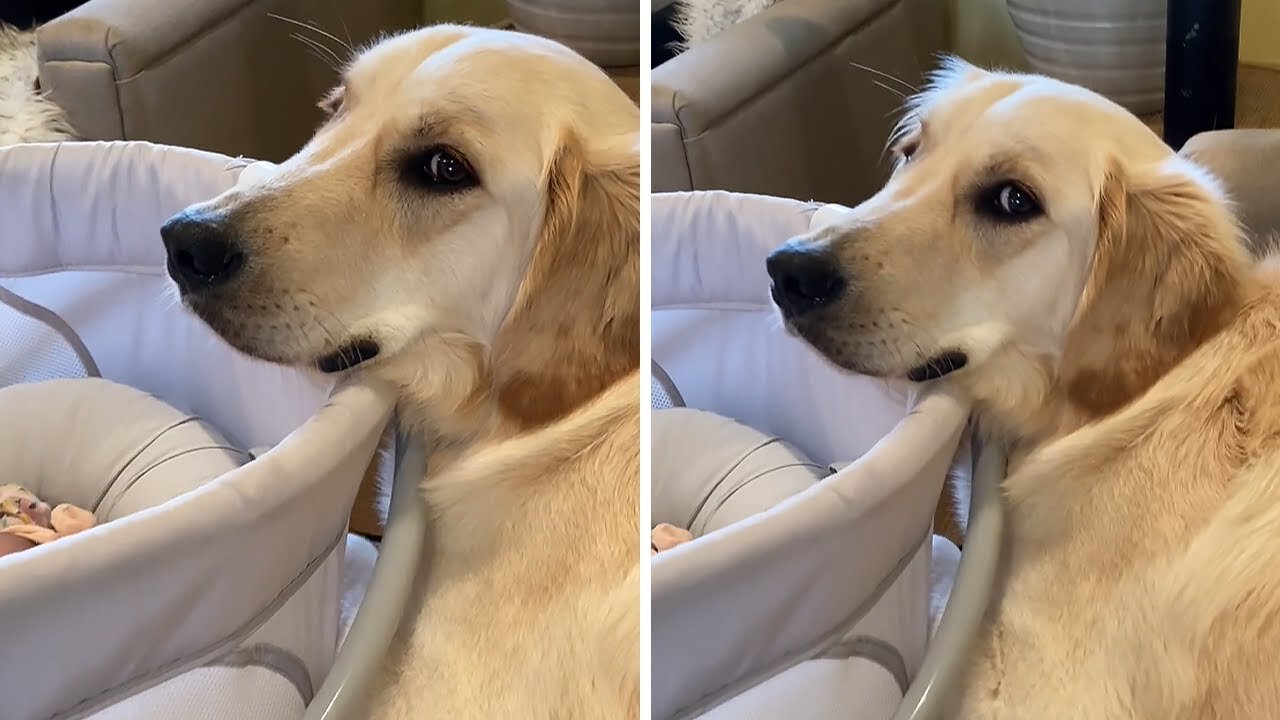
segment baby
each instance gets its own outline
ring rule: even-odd
[[[652,529],[651,540],[651,555],[667,550],[694,539],[692,533],[686,530],[667,523],[660,523]]]
[[[0,557],[82,531],[94,526],[96,522],[94,515],[86,510],[66,503],[54,507],[43,501],[28,489],[17,484],[0,484]]]
[[[49,527],[51,523],[52,507],[40,499],[24,487],[14,484],[0,485],[0,529],[24,525],[34,525]]]

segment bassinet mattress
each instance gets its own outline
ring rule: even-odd
[[[764,717],[884,719],[890,717],[921,664],[929,637],[928,605],[932,514],[969,414],[966,404],[943,389],[929,387],[913,398],[909,389],[839,372],[783,328],[771,303],[764,259],[770,250],[830,217],[818,204],[722,192],[656,194],[653,199],[652,351],[689,406],[719,413],[793,444],[814,462],[848,466],[768,510],[655,556],[652,571],[652,717],[726,720]]]
[[[254,361],[231,350],[169,297],[158,228],[166,218],[189,204],[210,198],[234,184],[242,164],[219,155],[140,143],[69,143],[0,148],[0,218],[4,218],[0,285],[52,313],[82,340],[102,376],[144,390],[220,429],[236,447],[265,449],[256,459],[196,489],[68,538],[5,559],[0,594],[0,692],[5,720],[75,717],[182,718],[226,717],[256,703],[255,718],[295,717],[329,669],[337,643],[343,538],[354,494],[394,408],[391,389],[352,378],[333,388],[326,379]]]

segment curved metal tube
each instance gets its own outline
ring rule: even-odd
[[[364,717],[368,709],[367,693],[399,626],[412,591],[421,560],[426,535],[427,510],[419,491],[426,469],[425,452],[418,442],[397,432],[395,470],[387,524],[372,579],[345,641],[324,681],[304,714],[304,720],[357,720]]]
[[[976,443],[976,456],[973,479],[973,494],[967,531],[954,586],[921,667],[892,720],[937,720],[944,717],[948,702],[953,702],[957,683],[991,600],[1003,544],[1004,518],[1000,487],[1006,473],[1006,454],[997,443]]]

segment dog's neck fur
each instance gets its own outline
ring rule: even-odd
[[[403,429],[417,436],[429,453],[432,470],[448,465],[469,447],[485,441],[511,434],[499,412],[492,388],[492,374],[486,346],[467,336],[443,334],[422,337],[381,369],[381,375],[399,387],[398,419]]]
[[[404,427],[418,436],[428,450],[433,473],[445,467],[471,447],[508,438],[555,421],[571,414],[636,369],[637,363],[612,363],[607,372],[590,377],[571,387],[522,369],[496,368],[489,348],[465,336],[437,336],[422,339],[418,347],[405,350],[418,362],[403,362],[383,374],[400,387],[399,416]],[[554,396],[558,401],[536,406],[540,399]],[[533,368],[538,358],[527,357],[526,367]],[[530,408],[519,404],[528,400]]]
[[[1144,393],[1177,365],[1233,321],[1244,306],[1259,290],[1256,280],[1243,268],[1239,268],[1235,288],[1188,340],[1187,344],[1150,359],[1150,363],[1118,376],[1107,377],[1096,370],[1080,366],[1067,356],[1054,358],[1013,348],[993,358],[982,378],[994,378],[996,382],[966,382],[966,388],[974,401],[980,431],[987,437],[998,440],[1009,448],[1012,463],[1040,446],[1117,412]],[[1124,347],[1118,345],[1117,352],[1124,352]]]

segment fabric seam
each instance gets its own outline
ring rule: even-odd
[[[672,720],[691,720],[746,690],[756,686],[807,660],[820,656],[840,643],[842,637],[866,616],[898,579],[918,553],[932,533],[922,533],[920,541],[914,544],[863,603],[858,606],[844,621],[838,623],[812,646],[783,656],[778,662],[755,673],[745,676],[707,693],[672,713]]]
[[[134,678],[83,700],[67,710],[49,716],[49,720],[79,720],[118,702],[151,688],[165,681],[204,664],[250,636],[275,615],[278,610],[313,576],[315,572],[331,555],[345,537],[346,532],[340,532],[325,550],[315,558],[259,612],[236,631],[209,646],[169,662],[154,670],[145,672]]]
[[[825,654],[815,659],[828,659],[837,660],[862,659],[880,666],[891,675],[902,694],[906,693],[909,686],[909,677],[905,660],[899,650],[891,644],[879,638],[868,635],[857,635],[838,643]]]
[[[264,669],[283,678],[292,685],[305,706],[310,703],[314,696],[314,691],[309,672],[304,663],[296,654],[276,645],[268,643],[257,643],[241,648],[237,648],[222,656],[200,667],[203,668],[218,668],[241,669],[254,667]]]

